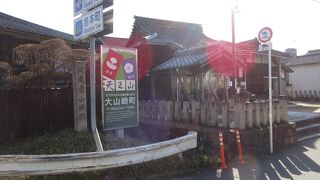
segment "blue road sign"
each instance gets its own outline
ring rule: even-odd
[[[76,15],[80,14],[85,11],[95,7],[96,6],[102,3],[104,1],[102,0],[74,0],[74,16],[78,16]]]
[[[99,7],[85,14],[78,18],[74,21],[74,39],[76,40],[84,38],[88,37],[87,36],[95,34],[104,30],[103,19],[103,6],[99,6]]]

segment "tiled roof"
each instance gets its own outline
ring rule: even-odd
[[[147,43],[156,44],[163,44],[168,45],[176,49],[186,49],[186,48],[202,46],[215,41],[205,36],[203,33],[201,25],[198,24],[181,22],[164,20],[143,17],[135,16],[135,20],[133,29],[130,37],[130,41],[128,42],[128,46],[132,46],[143,38]]]
[[[0,29],[8,31],[12,31],[28,33],[36,35],[41,36],[52,38],[59,38],[70,41],[73,41],[73,36],[69,34],[58,31],[33,23],[14,17],[0,12]]]
[[[271,55],[277,57],[285,58],[290,56],[289,53],[284,52],[273,49],[272,50]],[[267,50],[265,51],[257,51],[258,54],[264,55],[268,56],[268,52]]]
[[[220,42],[216,42],[203,46],[197,47],[181,50],[176,51],[176,52],[172,58],[166,62],[156,67],[155,70],[161,70],[177,68],[198,65],[202,66],[214,61],[224,59],[222,60],[227,60],[231,62],[235,62],[233,61],[232,52],[232,48],[231,43],[222,41],[218,41]],[[241,59],[245,56],[249,56],[246,54],[249,50],[241,48],[238,48],[237,51],[238,56],[237,57],[237,63],[242,66],[244,66]]]
[[[310,50],[307,52],[308,53],[304,55],[314,55],[318,54],[319,56],[320,52],[320,49],[316,49],[314,50]]]
[[[289,66],[301,65],[312,64],[320,63],[320,53],[318,54],[306,55],[294,57],[288,58],[287,61],[286,65]]]
[[[127,42],[128,44],[128,39],[124,38],[108,37],[100,37],[100,39],[102,42],[102,44],[111,46],[126,47]]]

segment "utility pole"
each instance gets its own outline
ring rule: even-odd
[[[234,79],[233,83],[234,87],[235,97],[237,96],[237,77],[236,79],[237,73],[236,57],[235,36],[235,31],[234,14],[234,10],[236,7],[236,6],[231,9],[231,16],[232,20],[231,18],[232,26],[232,55],[234,63]]]

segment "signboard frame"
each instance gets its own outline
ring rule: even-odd
[[[272,29],[268,27],[265,27],[261,29],[258,34],[258,40],[262,43],[266,43],[270,41],[272,39],[273,33]],[[265,39],[262,39],[260,35],[263,35],[261,34],[265,31],[268,31],[270,35],[267,39],[263,40]]]
[[[98,7],[85,14],[78,18],[74,20],[74,40],[84,39],[85,38],[95,34],[103,31],[104,29],[103,11],[103,7],[102,5]],[[85,20],[84,20],[86,17],[96,13],[97,12],[99,12],[100,16],[99,14],[100,20],[99,18],[99,23],[101,27],[99,29],[95,29],[95,30],[90,32],[86,34],[82,32],[81,35],[77,36],[77,23],[81,21],[83,22],[80,24],[83,32],[84,29],[84,25],[83,24]]]
[[[85,3],[86,0],[74,0],[73,3],[73,8],[74,16],[76,16],[82,13],[83,13],[83,12],[95,7],[100,4],[103,3],[104,0],[96,0],[90,1],[93,3],[91,3],[87,6],[83,7]],[[77,8],[77,3],[80,3],[81,1],[81,6],[82,6],[81,10],[77,11],[76,8],[77,10],[76,6]]]
[[[139,104],[138,83],[138,53],[136,48],[114,47],[116,46],[101,45],[100,48],[100,54],[101,52],[100,59],[100,68],[101,74],[100,72],[101,78],[100,76],[101,84],[101,96],[102,102],[101,106],[102,110],[102,119],[103,129],[106,130],[112,130],[139,126]],[[135,67],[135,73],[134,71],[135,79],[135,92],[134,90],[135,96],[135,105],[134,105],[136,110],[135,113],[135,117],[136,119],[131,120],[131,123],[126,123],[130,125],[127,125],[122,126],[116,125],[112,125],[112,123],[110,127],[107,126],[110,125],[110,121],[109,123],[105,120],[108,118],[107,115],[105,108],[105,92],[103,84],[104,77],[103,72],[103,64],[105,61],[103,60],[107,55],[110,51],[110,50],[114,51],[118,53],[123,52],[129,52],[134,53],[135,59],[134,57]],[[121,64],[119,68],[123,68],[123,64]],[[124,120],[122,119],[118,121],[124,122]],[[125,91],[121,93],[125,93],[127,91]],[[125,59],[123,61],[127,60],[129,59]]]

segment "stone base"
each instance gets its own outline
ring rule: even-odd
[[[237,156],[237,152],[236,135],[234,129],[229,129],[213,127],[202,127],[200,128],[193,124],[185,125],[177,127],[169,122],[159,121],[154,120],[150,121],[140,121],[140,127],[143,131],[148,136],[149,140],[153,142],[157,142],[166,140],[178,137],[184,135],[189,131],[198,131],[198,147],[197,149],[206,154],[214,155],[219,156],[220,149],[219,145],[218,132],[222,130],[224,138],[225,153],[228,159]],[[243,154],[253,154],[270,153],[269,126],[264,126],[266,127],[253,128],[246,130],[241,130],[240,132],[241,142]],[[296,132],[296,123],[278,123],[274,124],[273,131],[273,140],[274,152],[289,145],[297,143]],[[129,130],[128,133],[130,134],[135,131]]]

